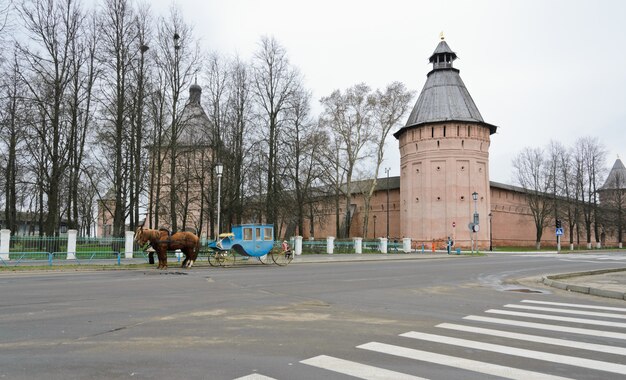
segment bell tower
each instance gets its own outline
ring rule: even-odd
[[[454,67],[454,62],[458,57],[441,35],[441,40],[429,60],[432,66],[420,95],[405,125],[393,135],[398,139],[401,159],[400,200],[400,221],[402,235],[427,246],[434,244],[439,248],[448,237],[454,238],[456,247],[470,248],[473,236],[477,241],[478,247],[484,248],[489,246],[489,230],[488,215],[490,210],[489,159],[490,136],[496,132],[497,127],[485,122],[459,75],[459,70]],[[474,213],[479,213],[480,230],[472,236],[468,223],[474,223]],[[472,193],[477,193],[477,200],[473,199]]]

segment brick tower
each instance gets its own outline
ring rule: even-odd
[[[472,236],[476,239],[479,248],[486,249],[489,245],[489,228],[488,217],[490,209],[489,160],[490,135],[496,132],[497,127],[485,122],[459,75],[459,70],[452,66],[457,56],[442,38],[429,60],[433,67],[427,75],[427,80],[405,126],[393,135],[398,139],[401,159],[400,200],[400,221],[402,235],[429,246],[441,247],[448,236],[454,238],[456,247],[470,247]],[[472,235],[468,224],[473,222],[475,212],[479,213],[480,221],[478,231]],[[477,201],[473,200],[472,193],[477,193]]]

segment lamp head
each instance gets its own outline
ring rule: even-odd
[[[475,202],[478,198],[478,194],[477,192],[473,192],[472,194],[472,198]]]

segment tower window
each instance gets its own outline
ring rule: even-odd
[[[431,137],[434,138],[434,127],[431,127]]]
[[[439,149],[440,145],[440,141],[437,141],[437,146]]]
[[[446,127],[444,124],[443,131],[443,136],[446,137]]]

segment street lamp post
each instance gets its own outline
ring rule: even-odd
[[[489,246],[489,250],[492,251],[493,251],[492,238],[492,214],[491,212],[488,214],[489,218],[489,240],[490,238]]]
[[[479,223],[477,209],[477,205],[478,193],[473,191],[472,196],[473,201],[474,199],[475,208],[472,225],[472,239],[473,237],[472,246],[472,253],[474,253],[474,250],[477,249],[476,233],[479,229],[478,225]]]
[[[217,203],[217,227],[216,242],[219,238],[220,230],[220,221],[221,207],[220,203],[221,197],[221,179],[223,171],[223,166],[221,163],[217,163],[215,169],[218,181]]]
[[[389,239],[389,178],[390,168],[385,168],[385,171],[387,175],[387,216],[386,235],[387,239]]]

